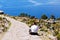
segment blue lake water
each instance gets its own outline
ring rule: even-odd
[[[4,8],[0,9],[1,11],[2,9],[5,13],[6,14],[12,15],[13,16],[17,16],[21,13],[23,12],[29,14],[33,16],[37,16],[35,17],[40,18],[42,14],[46,14],[49,18],[52,13],[55,17],[60,17],[60,8],[52,7],[33,7],[35,8],[31,7],[29,8],[25,7],[27,8]]]

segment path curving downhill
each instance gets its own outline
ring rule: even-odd
[[[17,21],[12,18],[8,17],[6,17],[11,23],[11,27],[9,29],[5,34],[2,39],[3,40],[41,40],[41,38],[39,36],[35,35],[29,35],[29,27],[24,23]]]

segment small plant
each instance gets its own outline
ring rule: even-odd
[[[49,30],[44,30],[46,32]]]
[[[44,31],[45,29],[42,28],[40,31]]]
[[[2,17],[0,17],[0,20],[2,20]]]

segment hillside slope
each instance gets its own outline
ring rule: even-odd
[[[2,39],[3,40],[41,40],[41,38],[39,36],[35,35],[29,35],[29,27],[24,23],[20,22],[8,17],[5,17],[11,22],[11,26]]]

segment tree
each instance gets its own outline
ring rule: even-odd
[[[48,18],[44,13],[41,17],[41,19],[47,19]]]
[[[57,18],[57,20],[60,20],[60,18]]]
[[[56,16],[52,15],[51,14],[50,19],[55,19],[55,17]]]
[[[17,16],[22,17],[29,17],[31,16],[26,13],[19,13],[21,14]]]
[[[33,19],[36,17],[34,16],[29,17],[32,19]]]

